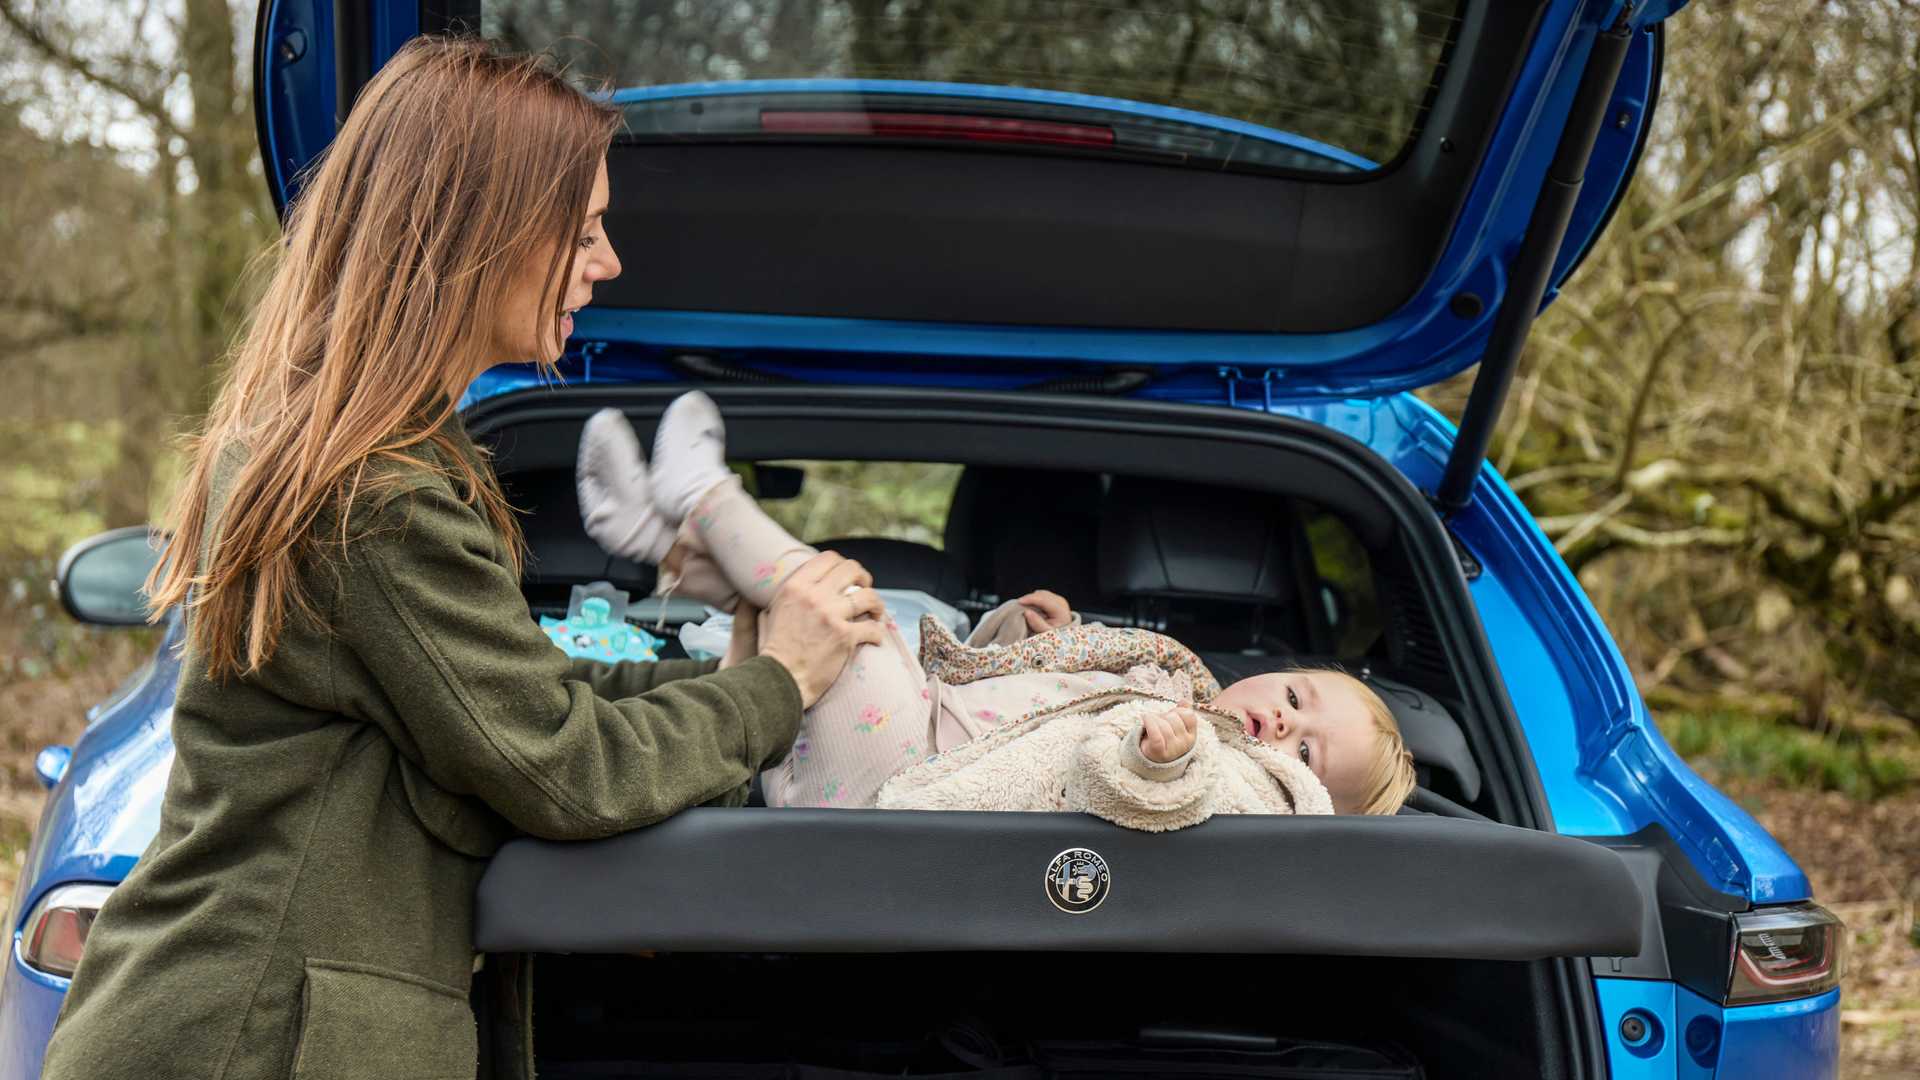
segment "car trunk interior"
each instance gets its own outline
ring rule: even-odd
[[[1545,821],[1536,778],[1467,598],[1456,549],[1417,491],[1368,449],[1314,424],[1238,410],[1019,393],[759,387],[713,391],[728,421],[729,454],[737,461],[940,461],[963,466],[941,547],[855,537],[813,537],[868,563],[881,586],[921,589],[974,614],[1034,586],[1053,588],[1101,621],[1161,629],[1197,649],[1223,682],[1305,661],[1334,660],[1376,678],[1414,749],[1421,787],[1407,814],[1471,829],[1537,830]],[[784,939],[781,913],[736,941],[652,940],[639,900],[626,913],[640,920],[598,944],[551,944],[537,931],[500,933],[491,950],[535,953],[536,1047],[542,1076],[1133,1075],[1290,1077],[1583,1076],[1598,1062],[1585,966],[1550,948],[1475,954],[1471,946],[1372,956],[1365,941],[1233,947],[1170,951],[1143,918],[1138,941],[1046,944],[1045,932],[1007,945],[906,942],[890,953]],[[572,586],[603,578],[644,597],[652,570],[604,554],[581,530],[571,474],[581,424],[597,408],[625,409],[644,441],[675,388],[579,386],[482,402],[467,422],[493,449],[507,495],[526,512],[529,604],[539,613],[558,613]],[[1188,884],[1248,917],[1274,898],[1222,859],[1193,863]],[[490,895],[545,877],[555,889],[566,871],[507,869],[499,858],[482,890],[482,926],[553,922],[554,916],[509,914]],[[745,891],[782,868],[737,866],[714,877]],[[772,810],[692,811],[748,822]],[[1312,919],[1280,902],[1263,920]],[[1192,840],[1141,836],[1169,855]],[[872,897],[851,884],[843,906],[856,911]],[[901,858],[940,857],[905,839]],[[930,903],[925,920],[945,919],[953,904]],[[674,833],[655,826],[657,847],[669,851]],[[1175,908],[1155,918],[1206,917]],[[1289,872],[1313,874],[1311,854]]]
[[[1493,681],[1477,677],[1471,651],[1480,634],[1464,604],[1454,551],[1416,492],[1364,447],[1316,425],[1236,411],[1035,395],[873,391],[820,387],[716,393],[729,422],[730,453],[737,461],[822,460],[939,461],[962,465],[940,547],[872,537],[800,537],[863,561],[880,587],[921,590],[974,616],[1037,587],[1058,591],[1090,619],[1164,631],[1200,653],[1222,683],[1295,665],[1332,662],[1369,677],[1401,721],[1420,772],[1419,809],[1523,825],[1536,825],[1532,774]],[[485,405],[470,422],[494,441],[497,467],[510,499],[521,509],[530,554],[525,589],[536,613],[561,614],[574,585],[607,579],[640,599],[653,589],[653,569],[606,554],[582,531],[573,481],[574,452],[584,418],[609,403],[627,408],[644,441],[671,391],[588,386]],[[675,604],[666,623],[669,657],[679,648],[674,624],[699,610]]]
[[[658,954],[646,957],[542,956],[534,963],[535,1043],[541,1077],[829,1077],[976,1074],[988,1077],[1112,1075],[1263,1078],[1542,1077],[1556,1074],[1543,1064],[1567,1056],[1555,1017],[1525,1008],[1529,1001],[1550,1009],[1555,975],[1548,963],[1412,960],[1383,958],[1026,952],[913,955],[777,954]]]

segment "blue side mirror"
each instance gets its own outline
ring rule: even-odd
[[[70,764],[72,756],[72,748],[64,745],[52,745],[41,750],[35,760],[35,773],[46,788],[51,789],[58,784]]]
[[[139,626],[147,623],[147,603],[142,588],[149,573],[160,557],[160,551],[147,526],[133,526],[104,532],[77,543],[63,554],[56,569],[56,582],[62,605],[75,619],[85,623],[109,626]]]

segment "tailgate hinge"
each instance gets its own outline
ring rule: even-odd
[[[607,351],[608,343],[604,341],[589,340],[578,343],[577,352],[581,366],[580,383],[592,383],[594,359]]]
[[[1274,403],[1274,385],[1282,375],[1278,369],[1269,368],[1261,372],[1257,378],[1248,375],[1239,367],[1222,365],[1216,369],[1217,375],[1226,386],[1229,407],[1240,407],[1238,396],[1241,383],[1258,382],[1261,394],[1261,409],[1271,413]],[[1247,407],[1253,407],[1250,401]]]

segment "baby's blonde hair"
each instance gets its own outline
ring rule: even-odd
[[[1372,815],[1389,815],[1397,813],[1411,795],[1417,784],[1412,755],[1406,746],[1397,721],[1383,698],[1362,680],[1345,671],[1329,667],[1321,670],[1348,680],[1364,702],[1372,718],[1376,736],[1376,750],[1364,779],[1365,794],[1357,813]]]

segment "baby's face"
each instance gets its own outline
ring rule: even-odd
[[[1366,793],[1362,789],[1378,736],[1365,701],[1351,679],[1329,672],[1288,672],[1255,676],[1232,684],[1210,703],[1213,708],[1237,716],[1247,734],[1305,763],[1324,784],[1338,813],[1356,813]]]

